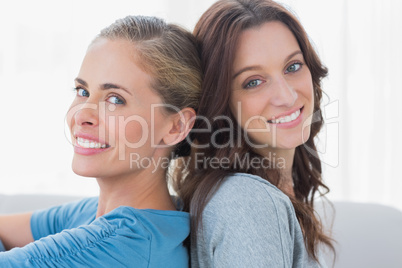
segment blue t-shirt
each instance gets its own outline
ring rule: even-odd
[[[31,230],[35,241],[21,248],[15,248],[9,251],[0,253],[0,267],[119,267],[188,267],[189,262],[188,253],[182,242],[186,239],[189,233],[189,216],[187,212],[144,209],[142,210],[124,206],[119,207],[99,218],[95,218],[99,198],[88,198],[80,201],[59,206],[35,212],[31,218]]]

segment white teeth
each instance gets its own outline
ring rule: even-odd
[[[81,138],[77,137],[76,141],[79,146],[85,148],[90,148],[97,149],[101,148],[103,149],[107,147],[107,145],[106,144],[102,144],[94,141],[88,140]]]
[[[283,117],[278,119],[268,120],[269,123],[276,123],[274,124],[283,123],[287,123],[293,121],[299,117],[300,113],[300,109],[288,116]]]

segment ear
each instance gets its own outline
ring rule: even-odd
[[[186,138],[189,133],[194,125],[196,117],[196,113],[194,109],[188,107],[183,109],[176,114],[172,115],[173,117],[173,123],[170,130],[168,134],[163,137],[163,142],[167,145],[173,145],[177,144]]]

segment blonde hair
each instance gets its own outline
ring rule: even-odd
[[[172,106],[180,110],[186,107],[191,107],[197,111],[201,88],[201,66],[199,57],[197,52],[195,39],[191,33],[177,25],[165,23],[163,20],[155,17],[141,16],[129,16],[118,20],[108,27],[102,30],[95,40],[99,38],[105,38],[111,40],[121,39],[133,42],[139,65],[147,72],[151,74],[154,79],[152,86],[155,91],[160,95],[164,103]]]

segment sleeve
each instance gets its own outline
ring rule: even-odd
[[[21,248],[15,248],[6,252],[0,252],[0,267],[21,268],[27,267],[31,268],[54,267],[118,267],[148,267],[150,240],[149,233],[132,217],[128,217],[116,219],[109,219],[101,217],[89,225],[63,231],[54,235],[48,236],[27,245]]]
[[[294,225],[296,221],[290,200],[276,188],[248,178],[235,177],[225,181],[209,202],[203,213],[202,228],[201,235],[197,234],[198,261],[200,267],[278,267],[292,267],[294,238]]]
[[[1,240],[0,241],[0,252],[6,251],[5,250],[5,248]]]
[[[96,208],[97,202],[97,198],[85,198],[85,199],[78,201],[56,206],[46,209],[36,211],[32,214],[30,222],[31,230],[34,240],[37,240],[44,237],[58,233],[65,229],[69,229],[78,226],[74,226],[77,219],[77,215],[85,219],[90,218],[88,213],[93,213]]]

